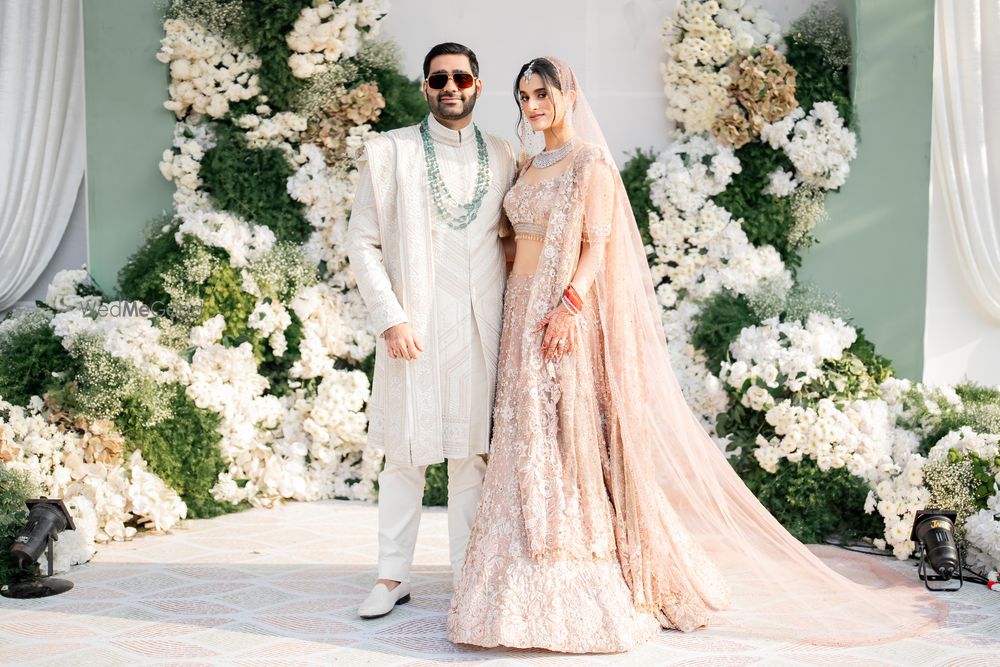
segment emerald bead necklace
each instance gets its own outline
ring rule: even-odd
[[[476,187],[471,201],[465,204],[459,204],[449,191],[442,177],[433,142],[430,133],[428,119],[424,118],[419,127],[432,197],[436,208],[441,217],[450,228],[457,230],[467,227],[476,217],[490,185],[491,180],[486,143],[478,127],[473,125],[477,149],[477,166]]]

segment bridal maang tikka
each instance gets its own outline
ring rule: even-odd
[[[532,75],[534,74],[533,69],[534,60],[529,62],[528,66],[525,70],[523,75],[523,79],[526,84],[529,81]]]

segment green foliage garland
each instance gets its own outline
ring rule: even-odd
[[[790,198],[764,194],[764,190],[768,187],[771,173],[778,169],[794,172],[794,167],[783,151],[771,148],[767,143],[752,142],[734,151],[742,166],[742,172],[734,175],[731,183],[724,191],[714,197],[715,203],[729,211],[734,219],[743,218],[741,226],[751,243],[756,246],[771,245],[778,251],[786,266],[793,272],[801,265],[801,257],[796,246],[789,241],[789,235],[795,225]]]
[[[825,60],[823,47],[811,41],[809,35],[801,32],[793,32],[786,37],[786,60],[798,73],[797,80],[796,99],[807,114],[817,102],[830,101],[834,103],[846,126],[850,126],[853,121],[853,105],[850,98],[848,67],[832,68]]]
[[[799,540],[807,544],[820,542],[833,533],[849,539],[884,534],[884,522],[878,513],[865,514],[859,510],[865,503],[869,489],[865,481],[852,475],[845,469],[820,470],[816,462],[807,458],[798,463],[782,461],[773,475],[760,467],[752,453],[752,443],[748,443],[740,456],[731,461],[744,482],[778,521]]]
[[[386,102],[379,118],[373,125],[374,130],[382,132],[419,123],[428,114],[428,107],[420,87],[420,82],[409,80],[398,71],[391,69],[382,69],[374,72],[371,78],[377,85]]]
[[[16,567],[10,558],[9,551],[13,543],[15,535],[25,524],[28,514],[25,503],[27,499],[37,497],[39,492],[26,473],[9,468],[6,464],[0,462],[0,585],[11,583],[30,578],[31,574]]]
[[[647,150],[636,149],[635,153],[630,157],[621,171],[621,176],[640,234],[645,245],[651,244],[652,240],[649,230],[649,214],[653,207],[650,194],[650,182],[647,176],[648,169],[656,159],[655,149],[651,148]]]
[[[237,32],[245,35],[243,42],[249,44],[251,49],[261,59],[261,66],[258,72],[261,94],[272,108],[279,110],[288,109],[291,100],[304,83],[293,75],[287,61],[292,53],[286,42],[286,36],[304,8],[310,6],[310,0],[252,0],[243,2],[242,23],[234,27]]]
[[[33,395],[41,396],[52,387],[62,384],[62,379],[54,377],[53,373],[62,372],[73,365],[72,359],[50,326],[51,315],[44,310],[25,316],[9,330],[0,335],[0,358],[4,359],[0,367],[0,398],[13,404],[26,406]]]
[[[730,346],[744,328],[757,324],[759,321],[744,296],[735,294],[725,289],[708,300],[702,310],[691,338],[692,344],[706,354],[708,358],[707,365],[714,375],[718,375],[723,361],[728,360]]]
[[[148,305],[169,304],[170,298],[164,288],[162,276],[172,268],[181,264],[183,260],[184,248],[178,245],[174,237],[180,223],[167,217],[156,219],[148,225],[144,242],[136,252],[131,255],[118,274],[118,291],[121,298],[128,300],[138,300]]]
[[[425,477],[425,483],[423,499],[422,501],[424,506],[446,506],[448,498],[447,496],[448,474],[446,462],[427,466]]]
[[[217,208],[267,226],[273,230],[278,241],[284,241],[302,244],[313,229],[304,216],[302,204],[291,198],[287,191],[287,180],[295,172],[281,150],[276,148],[247,148],[242,130],[222,123],[215,125],[216,145],[204,153],[200,174],[206,191]]]
[[[219,449],[220,435],[217,430],[220,420],[218,414],[198,408],[186,394],[184,388],[175,384],[165,388],[168,394],[170,416],[147,428],[135,413],[126,411],[115,420],[116,426],[126,439],[128,454],[137,449],[141,451],[151,470],[169,486],[179,493],[187,505],[189,518],[206,518],[243,508],[228,502],[216,500],[210,492],[220,473],[227,470]]]
[[[249,328],[248,319],[256,304],[256,298],[242,289],[242,277],[239,270],[234,268],[227,262],[219,262],[201,291],[202,301],[202,309],[201,322],[205,322],[219,314],[223,315],[226,321],[224,336],[233,339],[241,338],[250,339],[256,337],[257,332]]]

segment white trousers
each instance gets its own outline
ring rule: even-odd
[[[410,581],[410,573],[421,514],[426,466],[409,466],[387,462],[379,477],[379,499],[378,503],[379,537],[378,578],[406,582]],[[455,581],[460,576],[467,545],[479,502],[486,465],[483,456],[475,455],[467,458],[447,458],[448,480],[448,516],[450,559]]]

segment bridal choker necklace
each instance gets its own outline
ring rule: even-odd
[[[544,151],[536,155],[531,162],[533,166],[540,169],[551,166],[563,159],[569,154],[575,142],[575,137],[573,137],[561,147],[548,151]]]

